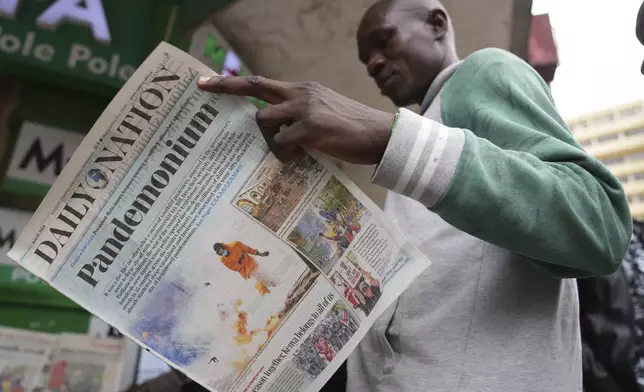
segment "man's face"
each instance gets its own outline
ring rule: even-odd
[[[216,251],[216,253],[220,256],[228,256],[228,250],[223,247],[219,247]]]
[[[373,297],[373,293],[370,287],[366,285],[363,285],[361,290],[364,296],[369,298]]]
[[[383,94],[388,97],[398,106],[407,106],[414,103],[420,103],[431,83],[441,70],[445,51],[437,38],[435,29],[420,12],[403,9],[404,1],[393,5],[378,4],[367,11],[359,27],[357,35],[359,58],[366,65],[369,75],[373,78]]]
[[[321,338],[319,338],[316,342],[315,344],[317,349],[322,352],[323,352],[327,351],[328,347],[328,346],[325,340]]]

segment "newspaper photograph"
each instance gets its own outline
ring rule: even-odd
[[[270,152],[255,122],[255,108],[244,99],[202,92],[195,84],[200,75],[214,75],[210,69],[180,50],[162,42],[133,75],[102,114],[62,172],[8,255],[15,261],[155,355],[212,391],[318,391],[349,355],[373,323],[429,264],[428,260],[407,241],[382,211],[331,162],[313,151],[302,161],[282,164]],[[99,381],[105,373],[89,361],[84,361]]]

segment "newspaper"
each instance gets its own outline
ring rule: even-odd
[[[4,391],[31,391],[42,390],[47,382],[48,365],[56,347],[56,340],[53,335],[49,335],[0,327],[0,387]]]
[[[195,84],[200,75],[214,75],[213,71],[181,51],[163,42],[131,77],[98,120],[63,171],[9,254],[18,263],[183,373],[212,391],[317,391],[341,365],[375,320],[430,263],[423,255],[407,241],[385,215],[333,163],[314,153],[298,163],[281,164],[270,152],[254,120],[255,108],[242,98],[204,93]]]
[[[19,392],[37,391],[56,392],[90,391],[97,392],[116,392],[120,373],[123,369],[123,341],[115,339],[96,339],[83,335],[67,334],[55,335],[0,327],[0,387],[2,391]]]

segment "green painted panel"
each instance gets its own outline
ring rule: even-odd
[[[65,21],[50,29],[42,26],[42,17],[62,3],[79,3],[63,0],[30,1],[22,0],[13,16],[0,16],[0,71],[23,76],[52,83],[70,84],[77,88],[106,93],[113,92],[123,84],[150,52],[156,44],[172,31],[171,26],[176,17],[173,10],[174,0],[100,0],[86,1],[104,12],[91,11],[91,20],[106,20],[109,33],[109,41],[94,36],[93,31],[87,23]]]

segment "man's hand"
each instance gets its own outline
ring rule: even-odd
[[[273,105],[258,110],[256,116],[257,123],[269,146],[277,158],[283,161],[297,160],[302,157],[305,149],[313,149],[347,162],[359,164],[376,164],[380,162],[389,141],[394,115],[371,108],[341,95],[316,83],[294,83],[271,80],[259,76],[239,77],[227,77],[217,76],[212,78],[202,77],[199,81],[199,87],[208,92],[256,97]]]

